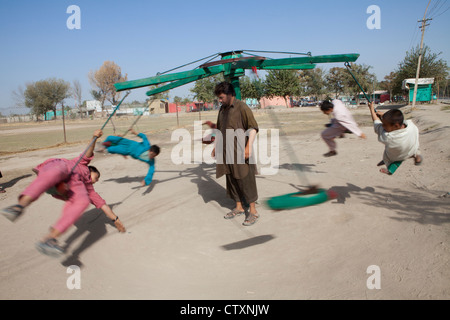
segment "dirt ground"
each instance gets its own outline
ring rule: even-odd
[[[74,226],[60,240],[67,248],[66,254],[61,260],[43,256],[33,246],[60,214],[63,203],[45,194],[35,202],[17,222],[13,223],[4,218],[0,219],[0,299],[103,299],[232,300],[375,299],[450,299],[450,165],[450,111],[441,110],[441,105],[423,105],[412,111],[402,108],[420,129],[420,142],[424,161],[421,166],[415,166],[412,160],[404,162],[394,175],[389,176],[379,173],[377,163],[381,160],[383,149],[372,129],[365,106],[352,111],[368,138],[364,140],[349,134],[338,140],[338,156],[329,158],[322,157],[327,149],[319,134],[328,120],[317,108],[302,108],[294,111],[276,110],[281,123],[278,173],[271,175],[257,175],[259,198],[257,208],[261,217],[255,225],[248,227],[242,226],[243,216],[227,221],[223,217],[233,206],[233,202],[226,198],[225,178],[215,179],[215,165],[206,163],[176,164],[172,162],[172,151],[177,142],[171,142],[171,130],[152,131],[141,126],[141,130],[147,133],[152,144],[159,144],[163,149],[157,160],[154,181],[149,187],[138,187],[147,170],[146,164],[116,155],[97,153],[92,163],[102,172],[101,180],[94,186],[125,224],[128,232],[120,234],[100,211],[91,206]],[[0,207],[15,204],[18,195],[33,179],[31,168],[50,157],[73,158],[83,151],[87,142],[0,156],[1,184],[7,191],[0,195]],[[337,192],[339,198],[313,206],[290,210],[274,211],[265,205],[265,199],[297,190],[306,181]],[[70,266],[79,266],[81,289],[69,289],[67,283],[72,274]],[[256,113],[260,128],[274,128],[272,116]],[[215,120],[215,114],[205,114],[203,119]],[[24,128],[8,128],[8,135]],[[95,126],[87,126],[85,130],[94,130]],[[193,124],[184,127],[192,130]]]

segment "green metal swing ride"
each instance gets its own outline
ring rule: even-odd
[[[217,54],[206,57],[156,75],[156,76],[135,80],[121,82],[114,85],[118,92],[156,85],[157,87],[146,92],[147,97],[176,88],[198,80],[223,73],[224,79],[232,84],[235,90],[237,99],[241,99],[240,83],[239,78],[245,75],[245,70],[301,70],[314,69],[316,64],[329,63],[344,63],[348,70],[351,63],[356,61],[360,55],[356,53],[312,56],[310,52],[306,53],[266,51],[242,50],[236,50]],[[319,189],[312,187],[310,189],[302,192],[288,194],[270,198],[265,203],[272,209],[277,210],[290,209],[318,204],[337,197],[337,194],[331,190]],[[275,59],[255,54],[272,53],[291,55],[291,57]],[[206,60],[208,60],[192,70],[172,73],[173,71]]]
[[[128,90],[154,85],[158,85],[158,87],[146,92],[147,96],[150,96],[173,89],[201,79],[223,73],[224,79],[232,84],[236,92],[236,98],[241,100],[241,93],[239,83],[239,78],[245,75],[245,69],[262,70],[297,70],[314,69],[318,63],[348,63],[356,61],[360,55],[355,53],[328,55],[312,56],[310,52],[306,53],[266,51],[240,50],[226,52],[216,54],[192,62],[156,75],[156,76],[135,80],[121,82],[114,85],[118,92]],[[298,55],[295,57],[274,59],[254,54],[257,53],[273,53],[293,55]],[[179,69],[207,59],[208,61],[200,65],[193,70],[173,73],[168,73]],[[214,61],[217,58],[221,59]]]

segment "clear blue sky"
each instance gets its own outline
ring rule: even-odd
[[[54,77],[70,82],[77,80],[81,81],[84,101],[92,99],[90,95],[91,86],[87,76],[90,70],[97,70],[107,59],[116,62],[128,76],[129,80],[144,78],[216,53],[242,49],[251,50],[310,52],[314,55],[350,53],[360,53],[357,63],[370,65],[379,80],[397,67],[407,51],[420,43],[420,32],[418,20],[422,18],[429,0],[341,0],[304,1],[300,0],[256,1],[245,0],[235,1],[162,0],[158,1],[150,0],[105,1],[99,0],[1,0],[0,5],[0,112],[7,114],[19,111],[11,108],[14,104],[11,92],[27,83]],[[425,33],[425,43],[434,52],[442,52],[441,57],[450,65],[450,0],[432,0],[426,17],[433,18]],[[78,5],[81,11],[81,30],[68,30],[66,22],[71,15],[65,12],[70,5]],[[369,5],[377,5],[381,12],[381,29],[368,29],[366,23],[371,14],[366,12]],[[176,94],[183,97],[190,94],[188,85],[169,92],[172,99]],[[144,101],[146,89],[136,89],[128,99]],[[320,66],[328,69],[336,65],[326,64]],[[73,100],[68,99],[67,103],[73,106]],[[269,55],[274,58],[287,56]]]

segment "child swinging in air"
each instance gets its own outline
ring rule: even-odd
[[[345,133],[350,132],[363,139],[366,138],[365,134],[360,130],[351,113],[345,106],[343,102],[337,99],[331,100],[333,101],[326,100],[321,103],[320,108],[322,112],[326,115],[334,115],[330,125],[321,133],[321,136],[329,148],[329,152],[324,154],[325,157],[329,157],[337,155],[335,138],[341,136]]]
[[[419,150],[419,132],[417,126],[410,120],[405,120],[402,112],[396,108],[388,111],[383,114],[376,112],[372,102],[370,102],[369,107],[374,125],[374,129],[378,136],[378,141],[384,144],[385,148],[382,161],[377,166],[386,165],[386,168],[380,169],[380,172],[390,175],[394,173],[403,161],[409,158],[414,158],[415,165],[420,165],[423,160]]]
[[[91,203],[104,212],[107,217],[113,221],[119,232],[125,232],[125,228],[122,223],[112,210],[94,189],[93,184],[99,180],[100,174],[97,168],[88,165],[93,158],[94,143],[91,143],[85,154],[71,160],[51,158],[40,164],[32,170],[38,175],[35,179],[18,197],[18,204],[8,207],[2,210],[3,215],[13,222],[17,220],[23,213],[25,208],[35,201],[45,192],[55,187],[60,192],[52,196],[66,202],[64,206],[62,215],[58,221],[51,227],[49,233],[43,237],[41,241],[36,244],[37,249],[43,253],[51,256],[58,257],[64,253],[64,249],[58,245],[57,238],[63,234],[70,226],[76,222]],[[96,130],[93,136],[99,138],[102,134],[102,130]]]
[[[145,178],[141,183],[142,187],[143,186],[149,185],[152,181],[155,169],[155,158],[160,152],[160,148],[156,145],[151,145],[147,138],[145,134],[141,133],[138,134],[135,130],[129,129],[130,132],[138,136],[142,139],[142,142],[137,142],[132,140],[126,139],[120,136],[108,136],[103,144],[109,153],[116,154],[120,154],[124,156],[130,156],[136,159],[146,163],[149,165],[149,169]]]

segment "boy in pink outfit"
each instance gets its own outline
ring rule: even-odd
[[[88,165],[93,158],[94,143],[92,143],[87,150],[85,154],[71,160],[63,159],[48,159],[32,170],[38,174],[35,180],[22,192],[18,198],[18,204],[3,209],[3,213],[9,220],[14,221],[23,213],[24,209],[37,199],[44,193],[54,188],[58,193],[53,195],[54,197],[65,201],[62,215],[51,228],[49,232],[41,241],[36,244],[38,250],[45,254],[53,256],[59,256],[63,253],[63,249],[58,245],[56,239],[66,231],[70,226],[76,222],[91,203],[104,212],[106,216],[112,220],[119,232],[126,232],[123,224],[106,203],[104,199],[94,190],[93,184],[97,182],[100,176],[99,171],[94,167]],[[94,137],[98,138],[102,136],[102,131],[98,130],[94,132]]]
[[[331,102],[327,100],[323,101],[320,106],[321,110],[324,114],[328,115],[332,114],[333,118],[330,125],[321,134],[322,138],[329,147],[329,152],[324,154],[325,157],[328,157],[337,155],[335,138],[342,135],[347,132],[353,133],[361,138],[365,139],[366,137],[364,133],[360,130],[353,117],[349,110],[347,109],[342,101],[334,98]]]

